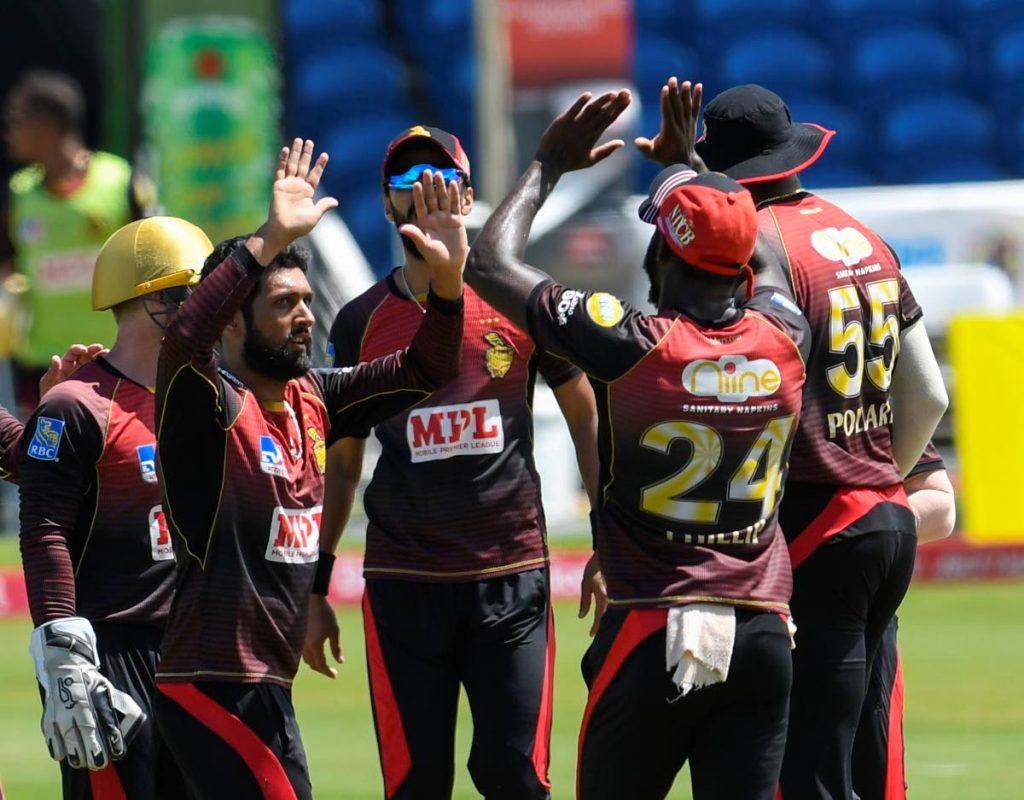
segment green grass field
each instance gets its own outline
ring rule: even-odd
[[[913,797],[923,800],[1005,800],[1022,795],[1024,784],[1024,695],[1020,678],[1024,660],[1024,584],[947,586],[915,586],[903,607],[901,633],[908,690],[906,729],[909,781]],[[360,621],[356,609],[346,609],[341,615],[347,662],[335,683],[303,669],[295,685],[295,697],[317,799],[357,800],[382,797],[368,698]],[[30,625],[27,619],[0,620],[0,772],[10,800],[52,800],[59,797],[56,768],[46,755],[38,726],[38,700],[27,649]],[[557,606],[558,650],[551,769],[555,798],[570,798],[573,794],[576,735],[585,697],[577,663],[587,643],[586,626],[576,619],[572,603]],[[468,747],[468,711],[464,704],[460,716],[455,797],[468,799],[476,796],[465,770]],[[681,776],[671,797],[689,799],[688,782]]]

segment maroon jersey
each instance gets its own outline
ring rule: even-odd
[[[790,469],[790,481],[849,487],[884,488],[902,480],[892,454],[890,380],[898,353],[901,332],[923,316],[890,249],[873,231],[837,207],[807,192],[792,200],[771,204],[758,212],[761,235],[783,259],[790,272],[798,305],[803,310],[813,333],[801,420],[794,443]]]
[[[17,471],[18,449],[24,428],[23,423],[4,408],[0,407],[0,480],[6,480],[17,483]]]
[[[926,447],[924,452],[917,463],[908,474],[907,479],[913,476],[945,469],[944,462],[934,443],[930,441]]]
[[[456,373],[461,332],[461,305],[432,297],[419,333],[408,350],[351,369],[316,371],[287,383],[284,402],[266,407],[238,380],[217,368],[211,348],[253,287],[262,268],[242,246],[204,280],[170,323],[160,357],[158,378],[160,469],[169,525],[181,542],[178,587],[163,644],[159,681],[291,682],[296,671],[304,635],[307,605],[318,557],[326,442],[332,433],[362,430],[414,402]]]
[[[173,591],[174,554],[161,506],[155,461],[154,397],[150,390],[133,382],[101,358],[84,366],[46,395],[28,423],[20,446],[21,522],[21,547],[30,608],[35,624],[66,616],[82,616],[92,621],[123,622],[161,626],[165,623]]]
[[[459,377],[412,408],[375,426],[383,450],[363,499],[368,518],[364,571],[367,576],[407,577],[419,580],[470,580],[537,568],[548,562],[539,478],[533,461],[533,389],[538,370],[553,388],[579,372],[564,360],[537,353],[531,339],[466,286],[464,337]],[[330,333],[336,365],[349,365],[397,351],[411,340],[423,317],[421,309],[399,291],[391,274],[342,308]]]
[[[792,301],[777,292],[758,293],[731,322],[718,326],[703,324],[674,311],[646,317],[609,294],[575,291],[549,282],[536,289],[529,307],[530,328],[540,346],[581,366],[593,383],[598,404],[601,493],[598,512],[597,545],[612,604],[624,606],[718,602],[786,611],[791,589],[790,562],[777,523],[777,503],[801,403],[807,324]]]

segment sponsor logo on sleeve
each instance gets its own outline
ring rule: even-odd
[[[59,450],[65,421],[47,417],[41,416],[37,418],[36,429],[28,447],[27,454],[35,459],[43,461],[58,461]]]
[[[485,352],[485,366],[489,375],[493,379],[503,378],[509,371],[513,363],[515,350],[497,331],[489,331],[483,335],[483,339],[490,345]]]
[[[603,327],[614,327],[623,317],[624,312],[620,301],[613,295],[603,292],[598,292],[589,297],[586,304],[587,313],[594,322]]]
[[[411,461],[415,463],[447,459],[456,456],[490,455],[501,452],[504,448],[504,431],[499,402],[496,398],[471,403],[428,408],[416,408],[409,413],[406,429]]]
[[[802,311],[797,305],[788,298],[782,295],[777,292],[773,292],[771,296],[770,301],[773,305],[777,306],[797,316],[802,316]]]
[[[150,444],[141,445],[136,448],[139,462],[142,480],[147,483],[156,484],[158,480],[155,463],[156,451],[156,446],[154,442]]]
[[[278,477],[288,478],[287,466],[284,461],[282,451],[272,436],[266,435],[260,435],[260,467],[263,472]]]
[[[574,314],[581,300],[585,297],[585,293],[577,290],[564,290],[561,294],[559,300],[556,313],[557,322],[561,326],[565,326],[568,322],[568,318]]]
[[[336,350],[334,345],[332,342],[328,342],[326,349],[326,363],[327,367],[334,367],[335,363],[336,355]]]
[[[325,473],[326,459],[326,446],[325,441],[319,430],[313,426],[307,427],[307,434],[309,438],[317,466],[321,474]]]
[[[684,369],[682,375],[683,388],[692,395],[714,397],[722,402],[743,402],[752,397],[764,397],[772,395],[781,388],[782,378],[778,366],[769,359],[748,360],[744,355],[734,356],[724,356],[716,360],[703,359],[689,363]]]
[[[813,248],[826,259],[836,262],[842,262],[845,266],[850,267],[871,256],[873,249],[869,241],[862,232],[852,227],[845,227],[841,229],[831,227],[814,231],[811,235],[810,241]]]
[[[174,560],[174,554],[166,518],[161,505],[156,505],[149,511],[149,531],[152,557],[153,561]]]
[[[280,563],[301,564],[317,562],[319,555],[319,535],[322,512],[322,505],[307,509],[287,509],[277,506],[273,512],[265,556],[266,560]]]

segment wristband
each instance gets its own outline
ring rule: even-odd
[[[316,567],[316,571],[312,586],[311,593],[316,595],[327,596],[329,591],[332,571],[335,560],[335,554],[324,551],[320,551]]]

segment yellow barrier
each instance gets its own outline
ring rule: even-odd
[[[964,315],[951,321],[949,332],[949,351],[955,378],[953,390],[954,433],[959,462],[961,505],[964,515],[962,526],[971,540],[981,543],[1024,542],[1024,520],[1020,512],[1020,502],[1024,494],[1024,336],[1024,313],[1004,316]]]

